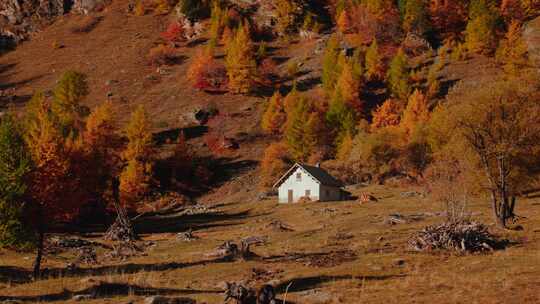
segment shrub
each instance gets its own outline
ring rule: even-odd
[[[176,57],[176,53],[174,49],[174,48],[171,47],[166,45],[161,44],[163,45],[158,45],[158,46],[151,49],[150,49],[149,53],[147,57],[150,63],[150,64],[158,66],[167,64],[171,64],[175,61]]]
[[[165,31],[161,33],[161,37],[167,41],[173,43],[178,42],[184,39],[184,35],[183,37],[184,31],[183,26],[180,22],[176,21],[171,23],[170,23]]]
[[[188,70],[188,78],[194,87],[200,90],[219,89],[225,86],[227,82],[227,77],[225,67],[221,64],[215,61],[210,51],[206,50],[207,51],[200,51],[193,60]]]

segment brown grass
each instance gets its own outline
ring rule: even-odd
[[[73,25],[72,24],[71,31],[74,33],[88,33],[92,31],[99,23],[102,19],[100,17],[88,15],[83,17],[79,20]]]

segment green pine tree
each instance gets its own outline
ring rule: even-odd
[[[339,64],[340,50],[338,36],[332,35],[328,41],[326,47],[324,54],[323,61],[322,82],[324,90],[330,95],[334,91],[336,83],[341,71],[341,68]]]
[[[28,209],[26,179],[32,168],[31,157],[26,147],[22,134],[21,129],[16,123],[14,118],[10,116],[2,117],[0,124],[0,247],[19,248],[31,247],[34,242],[34,234],[29,223],[26,222],[25,214]]]
[[[407,62],[407,58],[401,48],[391,61],[387,75],[387,79],[388,85],[392,95],[403,100],[406,100],[409,94],[410,89],[409,86],[409,76]]]
[[[368,81],[378,80],[382,80],[384,76],[384,69],[382,57],[379,53],[378,44],[376,39],[374,39],[369,47],[366,52],[365,57],[365,76]]]

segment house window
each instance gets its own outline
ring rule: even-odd
[[[297,173],[296,176],[296,181],[300,182],[302,179],[302,174],[301,173]]]
[[[309,190],[305,190],[305,195],[306,197],[310,197],[311,195],[311,191]]]

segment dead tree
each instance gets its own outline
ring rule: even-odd
[[[130,242],[137,240],[138,238],[135,232],[131,221],[125,210],[120,203],[119,188],[119,182],[118,178],[114,178],[112,182],[113,196],[113,202],[117,216],[116,220],[106,233],[104,238],[108,240],[113,240],[117,241]]]

